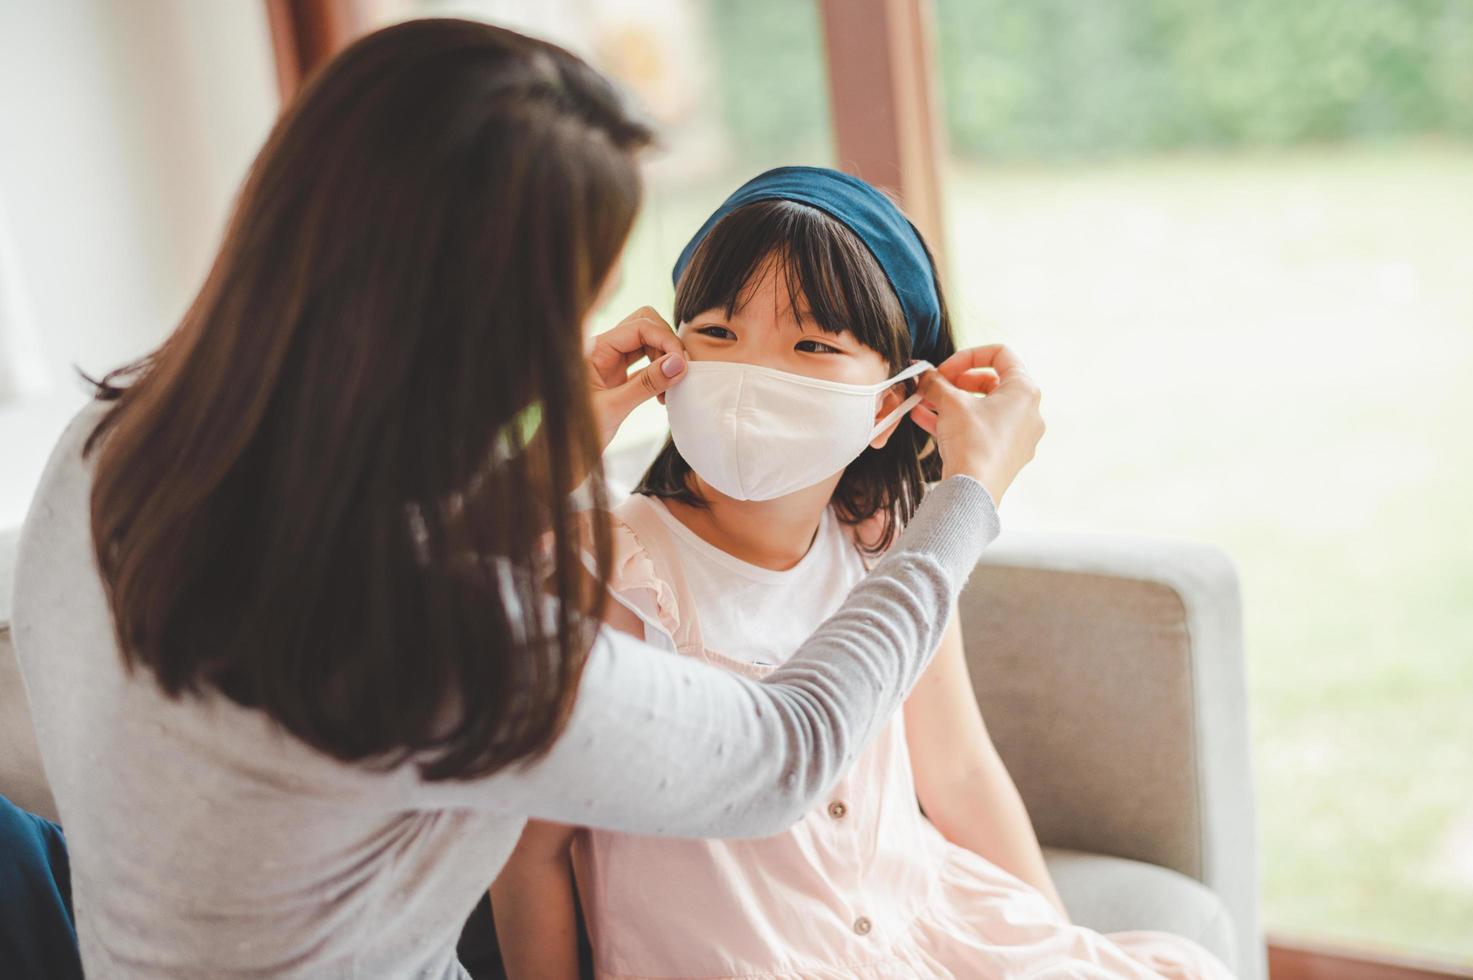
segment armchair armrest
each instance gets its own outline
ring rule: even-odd
[[[975,691],[991,735],[1021,792],[1042,844],[1139,860],[1180,872],[1201,882],[1219,896],[1233,917],[1241,965],[1261,964],[1264,956],[1258,917],[1257,855],[1250,764],[1240,595],[1236,569],[1226,554],[1213,546],[1170,539],[1080,532],[1005,532],[987,549],[958,604]]]
[[[0,529],[0,794],[17,805],[54,821],[57,815],[38,752],[28,703],[13,646],[10,619],[14,561],[18,535],[16,531]]]

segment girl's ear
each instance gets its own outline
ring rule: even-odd
[[[873,424],[878,424],[901,404],[905,400],[904,385],[898,384],[888,389],[877,401],[877,406]],[[884,447],[898,426],[905,420],[905,416],[901,416],[871,439],[869,445],[877,450]]]

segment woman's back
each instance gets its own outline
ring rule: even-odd
[[[47,469],[23,538],[15,617],[16,639],[44,762],[71,851],[79,936],[88,972],[107,977],[150,976],[461,976],[453,949],[463,918],[517,838],[523,819],[482,810],[426,810],[416,774],[405,768],[378,773],[332,760],[283,732],[265,716],[215,695],[169,700],[144,670],[128,674],[118,651],[103,590],[95,570],[88,515],[89,470],[80,447],[106,406],[95,402],[74,419]],[[396,930],[381,929],[386,912],[396,920]]]

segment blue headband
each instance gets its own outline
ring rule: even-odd
[[[900,302],[909,329],[913,358],[928,359],[940,337],[940,304],[930,262],[918,232],[889,198],[861,179],[833,169],[802,166],[772,168],[743,184],[710,216],[682,251],[673,269],[672,278],[677,283],[699,244],[719,221],[735,209],[757,201],[777,199],[807,204],[828,214],[850,228],[874,255]]]

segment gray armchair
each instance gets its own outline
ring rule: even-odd
[[[1005,531],[986,551],[959,604],[974,687],[992,736],[1025,800],[1071,918],[1101,932],[1153,928],[1191,937],[1216,953],[1245,980],[1261,980],[1267,972],[1258,916],[1257,855],[1249,750],[1239,586],[1231,559],[1214,547],[1176,540],[1117,535]]]
[[[1008,532],[988,549],[959,604],[977,696],[995,741],[1028,804],[1060,891],[1075,921],[1103,932],[1156,928],[1190,937],[1210,948],[1247,980],[1264,977],[1264,955],[1257,916],[1256,851],[1249,763],[1239,597],[1233,564],[1217,549],[1178,541],[1101,535]],[[27,809],[56,818],[39,760],[8,629],[15,534],[0,532],[0,793]]]

